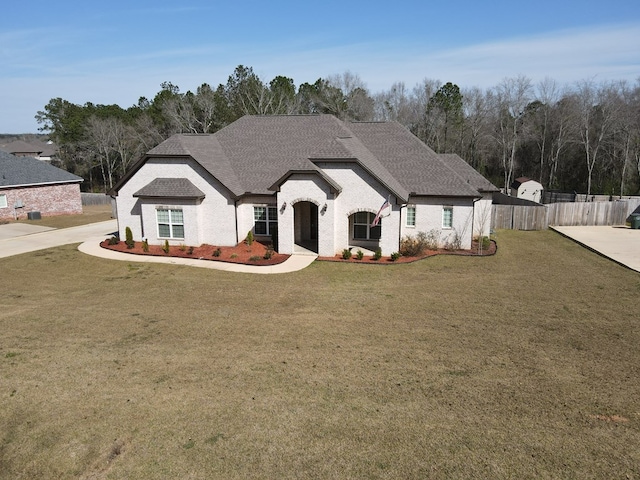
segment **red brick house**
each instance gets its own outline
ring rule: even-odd
[[[17,157],[0,150],[0,220],[24,218],[31,212],[39,212],[43,216],[47,216],[82,213],[82,205],[80,191],[80,184],[83,179],[66,171],[53,166],[48,163],[29,157]]]

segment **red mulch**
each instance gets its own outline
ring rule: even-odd
[[[365,256],[359,261],[355,256],[357,249],[352,249],[352,257],[346,261],[339,253],[333,257],[318,257],[318,260],[327,261],[351,263],[376,264],[403,263],[411,263],[429,257],[441,255],[476,256],[490,256],[495,254],[497,250],[496,242],[491,240],[489,248],[484,250],[480,253],[478,250],[478,243],[474,241],[470,250],[448,250],[444,249],[432,250],[425,250],[423,255],[419,256],[401,256],[394,261],[388,256],[383,256],[378,260],[374,260],[372,256]]]
[[[280,254],[274,251],[270,259],[263,259],[268,247],[255,240],[250,247],[244,241],[233,247],[218,247],[205,244],[199,247],[191,247],[171,246],[168,255],[162,250],[162,246],[154,245],[149,245],[149,252],[144,252],[141,242],[135,242],[134,247],[130,250],[122,240],[114,245],[109,245],[109,240],[105,240],[99,244],[103,248],[121,252],[139,255],[166,256],[182,258],[189,258],[255,265],[274,265],[284,262],[290,255]],[[415,257],[401,256],[393,262],[388,255],[375,260],[370,256],[366,256],[361,260],[356,260],[355,253],[350,260],[343,260],[340,254],[333,257],[318,257],[318,260],[350,263],[373,264],[410,263],[425,258],[438,255],[485,256],[495,255],[497,248],[496,243],[491,241],[489,248],[479,253],[477,243],[473,242],[471,250],[448,250],[442,249],[425,251],[424,255]],[[220,250],[220,256],[214,256],[213,251]],[[254,256],[254,260],[249,259]]]
[[[267,250],[266,246],[256,241],[250,246],[243,242],[234,247],[220,247],[204,244],[198,247],[194,247],[170,246],[168,255],[162,250],[162,246],[154,245],[149,245],[149,252],[144,252],[141,242],[135,242],[134,248],[130,249],[126,246],[125,242],[121,241],[114,245],[109,245],[109,239],[100,243],[101,247],[115,251],[139,255],[166,256],[182,258],[190,258],[206,260],[255,265],[275,265],[283,262],[291,255],[286,255],[273,252],[270,259],[263,258]],[[221,251],[219,257],[212,254],[218,249]],[[251,257],[260,257],[257,259],[251,260]]]

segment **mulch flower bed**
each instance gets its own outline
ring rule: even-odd
[[[115,251],[140,255],[147,255],[169,257],[188,258],[254,265],[275,265],[283,262],[291,256],[271,251],[271,258],[264,258],[268,250],[267,246],[257,241],[252,242],[250,247],[244,241],[233,247],[220,247],[204,244],[198,247],[180,246],[173,245],[169,247],[169,253],[165,253],[162,246],[156,245],[148,245],[148,252],[144,251],[142,242],[134,242],[134,247],[130,250],[124,241],[120,241],[114,245],[110,245],[109,240],[105,240],[99,244],[101,247]],[[213,256],[215,251],[219,251],[219,255]]]
[[[341,254],[331,257],[318,257],[318,260],[326,261],[352,263],[375,264],[390,264],[409,263],[429,257],[441,255],[476,256],[490,256],[495,254],[497,250],[497,244],[492,239],[488,248],[484,249],[480,252],[478,246],[478,242],[473,241],[471,250],[451,250],[447,249],[429,250],[425,250],[421,256],[401,256],[394,260],[388,256],[384,256],[377,260],[370,255],[365,255],[360,261],[356,257],[357,249],[352,249],[352,256],[348,259],[343,259]]]
[[[134,247],[129,250],[123,240],[110,246],[109,240],[105,240],[100,243],[101,248],[132,254],[197,259],[254,265],[275,265],[283,262],[291,256],[275,252],[271,252],[271,258],[264,258],[269,248],[258,241],[254,241],[250,247],[244,241],[233,247],[218,247],[205,244],[198,247],[176,246],[170,246],[169,253],[165,253],[162,246],[154,245],[148,245],[148,252],[144,251],[142,242],[134,242]],[[410,263],[425,258],[437,255],[486,256],[495,255],[497,248],[496,243],[491,240],[489,248],[479,252],[477,243],[473,242],[471,250],[426,250],[422,256],[401,256],[394,261],[388,256],[384,256],[377,260],[368,254],[360,260],[356,259],[357,248],[350,259],[343,259],[340,254],[333,257],[318,257],[318,260],[325,261],[368,264],[387,264]],[[215,251],[219,251],[219,255],[213,256]]]

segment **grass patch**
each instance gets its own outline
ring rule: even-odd
[[[83,213],[76,215],[65,215],[44,217],[40,220],[30,220],[24,219],[18,220],[18,223],[25,223],[54,228],[68,228],[98,222],[106,221],[111,219],[112,210],[110,205],[94,205],[92,206],[83,206]]]
[[[82,255],[72,245],[0,260],[0,269],[9,281],[0,292],[0,345],[6,346],[0,366],[0,472],[7,478],[426,478],[596,478],[640,476],[640,408],[640,330],[632,309],[640,293],[640,275],[625,269],[552,232],[499,232],[499,253],[487,258],[442,256],[392,268],[356,268],[346,263],[318,262],[303,271],[285,275],[251,275],[159,264],[131,265]],[[20,362],[5,356],[20,351]]]

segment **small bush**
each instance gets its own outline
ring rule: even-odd
[[[119,243],[119,239],[117,235],[116,237],[115,235],[110,238],[109,237],[108,244],[111,245],[116,245]]]
[[[372,258],[374,260],[379,260],[382,256],[381,248],[379,247],[377,247]]]
[[[364,252],[363,254],[362,250],[358,250],[355,257],[358,260],[362,260],[364,256]]]
[[[437,250],[440,245],[440,239],[441,231],[437,229],[432,229],[427,233],[421,232],[417,235],[423,234],[424,236],[425,248],[431,250]]]
[[[212,255],[215,257],[219,257],[221,254],[221,250],[219,247],[214,250]]]
[[[230,258],[234,259],[238,257],[239,256],[235,253],[234,253],[232,254],[231,254]]]
[[[458,232],[454,229],[453,233],[447,238],[444,249],[448,250],[460,250],[462,245],[462,239]]]
[[[131,229],[127,226],[125,229],[125,235],[126,239],[125,242],[128,249],[130,249],[134,248],[135,244],[133,239],[133,235]]]
[[[400,252],[393,252],[390,257],[391,261],[394,262],[400,258],[402,256]]]
[[[247,235],[245,241],[248,246],[251,246],[254,240],[254,237],[252,231],[250,230]]]
[[[194,247],[193,246],[189,246],[187,252],[188,255],[192,255],[194,251]]]
[[[271,259],[274,253],[274,250],[270,248],[266,250],[264,255],[263,258],[263,259],[267,260]]]
[[[438,239],[432,238],[424,232],[419,232],[415,237],[408,235],[401,239],[400,248],[399,252],[405,256],[421,256],[426,249],[433,249],[437,248],[437,241],[439,240],[439,232],[432,230],[434,238],[437,233]],[[436,247],[433,247],[434,242],[436,243]]]
[[[170,248],[168,240],[165,240],[164,244],[162,248],[163,252],[164,250],[165,254],[168,254],[170,249]]]
[[[260,260],[262,258],[258,255],[254,255],[249,258],[249,261],[255,262]]]
[[[179,249],[182,252],[186,251],[187,248],[185,244],[180,244]]]
[[[484,250],[490,249],[489,248],[491,244],[490,238],[486,236],[483,236],[480,241],[483,251]]]
[[[142,243],[142,246],[143,252],[148,253],[149,251],[149,247],[148,240],[146,239],[144,239]]]
[[[347,260],[351,258],[352,254],[350,250],[351,249],[345,248],[342,252],[342,259]]]

